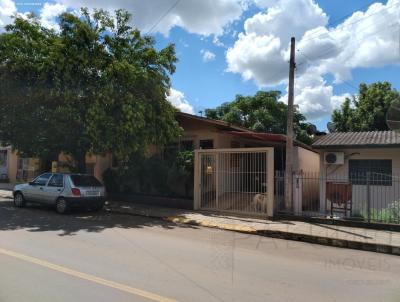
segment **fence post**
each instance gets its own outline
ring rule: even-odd
[[[201,167],[200,156],[198,150],[195,150],[194,169],[194,191],[193,196],[194,198],[193,209],[196,210],[200,209],[200,198],[201,190],[200,186],[201,182]]]
[[[274,185],[275,178],[274,177],[274,148],[270,148],[266,151],[267,161],[266,159],[267,168],[266,166],[267,180],[267,187],[268,201],[269,201],[267,205],[267,215],[272,218],[275,214],[276,209],[279,208],[275,204]]]
[[[366,176],[367,190],[367,211],[368,219],[368,223],[370,223],[371,219],[370,196],[370,172],[366,172]]]
[[[215,174],[216,180],[215,178],[216,194],[216,208],[219,209],[219,157],[220,153],[218,152],[216,153],[215,154]]]

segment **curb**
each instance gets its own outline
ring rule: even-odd
[[[326,237],[322,237],[313,235],[271,230],[259,230],[249,227],[245,227],[234,224],[230,224],[216,223],[208,220],[202,221],[195,220],[179,216],[162,217],[153,215],[147,215],[139,213],[130,213],[117,210],[109,209],[110,212],[127,215],[138,216],[143,216],[162,220],[179,224],[187,224],[212,228],[243,233],[247,234],[263,236],[273,238],[297,241],[328,246],[374,252],[400,256],[400,247],[375,243],[367,243],[356,241]]]
[[[181,223],[201,226],[239,232],[243,233],[263,236],[273,238],[304,242],[329,246],[359,250],[373,252],[395,255],[400,255],[400,247],[374,243],[366,243],[350,240],[316,236],[312,235],[270,230],[257,230],[253,228],[230,224],[221,224],[208,221],[197,221],[182,217],[165,217],[164,220],[176,223]]]
[[[166,217],[162,219],[164,220],[175,223],[179,223],[195,225],[212,228],[216,228],[226,230],[239,232],[244,233],[252,234],[256,234],[259,232],[255,229],[250,227],[246,227],[238,225],[232,224],[225,224],[217,223],[205,220],[206,221],[199,221],[186,218],[177,216],[173,216],[169,217]]]
[[[358,250],[388,254],[400,256],[400,247],[382,244],[362,242],[328,237],[323,237],[305,234],[292,233],[288,232],[278,231],[263,230],[256,233],[259,235],[275,238],[304,242],[316,244],[341,248],[345,248]]]

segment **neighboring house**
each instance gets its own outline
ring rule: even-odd
[[[31,179],[37,175],[40,171],[40,167],[39,160],[35,158],[27,158],[18,156],[17,152],[9,146],[5,147],[0,147],[0,182],[8,182],[12,184],[22,181],[26,180]]]
[[[322,212],[331,210],[332,204],[329,199],[339,198],[343,202],[348,198],[348,216],[364,215],[370,208],[372,213],[388,208],[395,201],[400,199],[400,134],[393,131],[372,131],[370,132],[331,133],[321,137],[313,143],[312,147],[320,152],[320,208]]]
[[[0,182],[4,182],[12,184],[29,181],[34,178],[43,171],[42,164],[38,158],[30,157],[22,157],[14,150],[9,146],[7,147],[0,147]],[[111,152],[103,156],[88,154],[86,158],[87,171],[101,180],[102,178],[102,173],[108,168],[112,166],[112,157]],[[58,167],[59,171],[68,171],[68,165],[72,163],[67,156],[60,154],[58,161]]]

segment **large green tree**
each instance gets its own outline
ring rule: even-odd
[[[392,102],[400,101],[400,95],[398,91],[392,88],[391,84],[387,82],[379,82],[366,85],[368,84],[360,84],[359,89],[359,93],[351,98],[346,98],[340,109],[334,111],[332,115],[332,121],[335,123],[336,131],[342,132],[353,131],[364,131],[385,130],[389,129],[386,122],[386,118],[388,110]]]
[[[247,96],[237,95],[234,101],[225,103],[214,109],[206,109],[205,113],[208,118],[218,119],[240,126],[245,127],[257,132],[263,132],[285,134],[287,122],[287,105],[279,100],[281,93],[278,91],[259,91],[253,96]],[[296,135],[296,139],[305,143],[311,143],[310,137],[312,125],[306,122],[305,117],[299,112],[297,107],[295,107],[294,118],[294,130]]]
[[[170,75],[175,71],[176,55],[172,44],[160,50],[155,49],[155,40],[149,36],[142,36],[139,31],[128,26],[132,15],[123,10],[116,10],[114,18],[105,10],[95,10],[91,13],[86,9],[82,9],[80,16],[70,13],[64,13],[59,16],[59,31],[45,29],[33,15],[26,19],[16,17],[14,23],[6,27],[6,32],[0,36],[0,141],[4,144],[10,144],[22,153],[49,159],[54,158],[61,152],[71,155],[75,160],[77,168],[81,171],[85,171],[85,154],[89,152],[100,153],[111,151],[123,160],[132,154],[143,153],[150,144],[164,145],[175,139],[179,134],[180,129],[175,119],[175,109],[167,102],[166,97],[170,87]]]

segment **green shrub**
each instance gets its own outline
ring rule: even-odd
[[[192,151],[174,152],[170,152],[162,157],[157,155],[147,158],[140,156],[132,156],[129,161],[117,170],[105,171],[103,177],[106,188],[112,192],[133,193],[180,197],[193,197],[193,179],[194,155]]]
[[[370,211],[370,218],[372,222],[395,223],[400,223],[400,200],[396,200],[388,204],[387,208],[381,209],[380,210],[373,208]],[[361,211],[353,212],[352,217],[357,218],[362,218],[365,220],[369,219],[368,218],[368,212],[367,210],[363,210]]]

